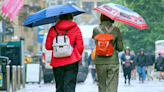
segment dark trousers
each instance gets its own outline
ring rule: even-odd
[[[128,79],[130,83],[131,75],[131,68],[129,67],[125,68],[124,66],[124,74],[125,82],[128,75]]]
[[[75,92],[76,82],[78,70],[78,62],[71,64],[58,67],[53,67],[53,69],[56,85],[56,92]]]
[[[92,74],[93,81],[96,81],[96,69],[92,69],[91,75]]]

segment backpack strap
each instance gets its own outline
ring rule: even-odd
[[[57,34],[57,35],[55,36],[59,36],[59,34],[56,29],[54,25],[53,27],[54,29]],[[64,42],[66,42],[66,40],[65,36],[68,31],[67,29],[66,32],[64,34]],[[76,43],[77,42],[75,42],[72,47],[74,48]],[[56,41],[58,44],[58,38],[56,37]]]
[[[108,28],[106,26],[105,28],[108,34],[109,33],[116,27],[114,26],[112,26],[108,31]],[[100,27],[98,25],[97,28],[100,33],[104,33]]]
[[[106,30],[109,34],[115,27],[116,26],[112,26],[108,31],[107,27],[105,27]]]
[[[53,27],[54,29],[57,34],[57,35],[55,36],[60,36],[59,35],[59,34],[56,29],[54,25]],[[66,32],[64,34],[64,42],[66,42],[66,37],[65,36],[68,31],[67,29]],[[58,44],[58,40],[57,37],[56,37],[56,41]]]
[[[59,36],[59,34],[56,29],[54,25],[53,27],[54,29],[57,34],[56,35],[56,41],[58,44],[58,40],[57,36]]]
[[[106,30],[109,34],[115,27],[116,26],[112,26],[108,31],[107,27],[105,27]],[[116,43],[115,42],[113,47],[115,48],[116,47]]]
[[[104,33],[98,25],[97,28],[100,33]]]
[[[64,41],[66,44],[66,40],[65,36],[68,31],[67,29],[66,32],[64,34]]]

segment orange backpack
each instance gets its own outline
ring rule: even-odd
[[[111,42],[111,40],[115,39],[113,38],[115,37],[110,34],[109,33],[116,27],[112,26],[109,30],[105,27],[105,28],[107,32],[108,33],[103,33],[103,32],[99,26],[96,28],[99,30],[100,34],[96,35],[94,38],[96,41],[97,39],[96,48],[96,54],[99,56],[111,56],[113,54],[114,50],[113,46]]]
[[[91,56],[92,60],[95,60],[95,53],[96,49],[93,49],[92,52]]]

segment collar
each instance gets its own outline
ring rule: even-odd
[[[111,25],[112,27],[112,23],[109,21],[104,21],[99,25]]]

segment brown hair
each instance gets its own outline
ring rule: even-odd
[[[72,21],[73,19],[73,14],[72,13],[68,13],[68,14],[59,15],[58,21],[64,20],[68,20]]]
[[[114,20],[113,20],[106,16],[102,14],[101,13],[100,20],[101,22],[106,21],[111,21],[109,22],[114,23]]]

